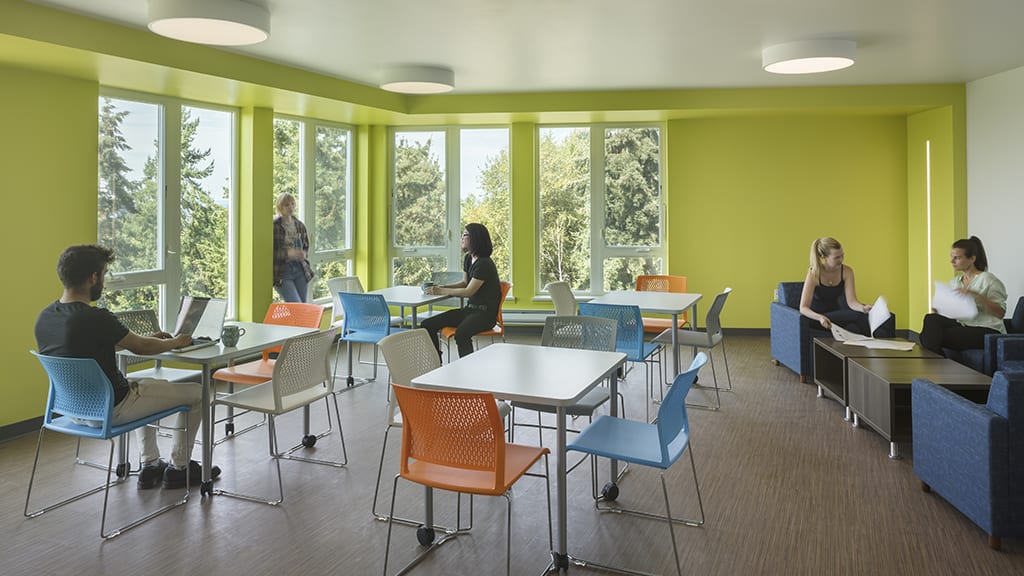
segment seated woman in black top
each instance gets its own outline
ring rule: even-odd
[[[823,237],[815,240],[812,244],[810,254],[810,267],[803,286],[800,304],[800,313],[817,322],[828,331],[834,323],[847,330],[870,337],[868,316],[871,306],[861,303],[856,297],[854,272],[851,267],[843,264],[844,252],[839,242],[832,237]]]
[[[461,248],[466,254],[464,261],[465,280],[454,284],[427,287],[427,294],[444,295],[468,298],[464,308],[454,309],[422,321],[421,327],[427,330],[435,346],[439,348],[438,332],[445,326],[456,327],[455,337],[460,357],[473,353],[472,337],[477,334],[495,327],[501,294],[500,280],[495,266],[490,257],[492,252],[492,243],[487,227],[478,223],[471,223],[466,226],[461,239]]]

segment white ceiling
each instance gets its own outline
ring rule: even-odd
[[[482,93],[889,84],[966,82],[1024,65],[1024,0],[264,0],[271,13],[271,39],[261,44],[232,51],[369,85],[376,85],[382,68],[394,64],[426,64],[446,66],[456,71],[456,93]],[[853,39],[858,43],[856,65],[843,71],[807,76],[777,76],[762,71],[760,50],[766,45],[817,38]],[[147,0],[35,0],[41,4],[143,29],[147,20]]]

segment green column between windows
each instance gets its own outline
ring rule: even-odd
[[[535,154],[536,148],[536,126],[532,123],[513,123],[511,129],[510,157],[511,167],[510,197],[511,263],[511,279],[516,300],[516,308],[533,308],[532,297],[539,292],[542,286],[536,286],[538,272],[536,268],[538,211],[536,184],[537,180]]]
[[[273,216],[273,110],[269,108],[249,107],[241,109],[240,119],[239,182],[238,217],[238,317],[244,321],[261,321],[272,300],[273,266],[272,258],[273,240],[272,220]]]
[[[389,237],[388,150],[387,127],[380,125],[367,126],[358,126],[355,131],[356,144],[355,155],[355,185],[353,207],[353,234],[354,272],[359,276],[367,291],[388,286],[390,267],[388,261]]]

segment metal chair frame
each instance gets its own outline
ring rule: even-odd
[[[113,425],[113,385],[93,358],[71,358],[47,356],[30,351],[39,359],[49,378],[50,384],[43,424],[40,430],[25,502],[24,517],[33,518],[103,490],[104,500],[101,518],[100,534],[103,539],[111,539],[151,519],[186,503],[189,495],[190,478],[187,468],[184,493],[181,498],[109,532],[105,529],[110,486],[124,482],[130,477],[126,474],[111,482],[116,438],[135,429],[150,425],[156,426],[161,418],[184,412],[186,416],[185,428],[167,427],[184,432],[188,427],[190,407],[186,405],[176,406],[124,424]],[[46,429],[78,437],[106,440],[110,446],[106,471],[106,481],[101,485],[39,509],[30,512],[31,495],[44,436]],[[99,427],[76,423],[74,419],[101,422]]]

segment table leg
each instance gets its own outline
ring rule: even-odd
[[[679,362],[678,339],[678,313],[672,313],[671,335],[672,357],[672,365],[673,369],[672,376],[672,380],[674,383],[675,378],[679,373]]]
[[[558,406],[556,410],[557,432],[556,431],[557,452],[558,456],[556,469],[557,483],[556,489],[557,501],[558,539],[556,549],[552,554],[554,566],[556,570],[568,569],[567,524],[567,489],[566,484],[567,478],[566,455],[566,412],[564,406]],[[614,398],[611,399],[614,407]]]
[[[417,329],[417,306],[411,306],[411,329]]]
[[[609,413],[611,417],[619,417],[618,411],[617,394],[618,396],[617,385],[617,378],[615,378],[614,373],[609,377],[610,389],[610,402]],[[610,459],[610,481],[615,483],[618,479],[618,461],[614,459]]]
[[[202,431],[202,482],[200,492],[202,496],[212,496],[213,490],[211,477],[212,467],[212,455],[213,437],[211,407],[211,366],[205,362],[202,366],[202,421],[201,425]]]

